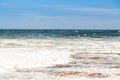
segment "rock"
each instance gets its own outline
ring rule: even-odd
[[[104,57],[89,57],[89,59],[98,60],[108,60],[108,58]]]
[[[115,74],[118,76],[120,76],[120,74]]]
[[[111,66],[108,68],[120,68],[120,66]]]
[[[88,77],[93,78],[103,78],[107,77],[107,75],[100,73],[92,73],[88,74]]]
[[[79,76],[83,73],[80,72],[74,71],[65,71],[67,72],[64,71],[62,72],[57,72],[53,73],[54,75],[61,76]]]

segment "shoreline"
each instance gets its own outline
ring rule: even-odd
[[[1,70],[4,69],[5,69],[8,71],[4,73],[0,73],[4,76],[0,76],[1,79],[3,80],[5,79],[3,78],[7,77],[9,78],[4,80],[8,80],[26,80],[26,78],[29,78],[28,75],[32,75],[31,80],[37,77],[39,78],[34,80],[41,80],[45,78],[47,80],[52,80],[52,79],[56,80],[60,79],[64,80],[68,80],[72,79],[79,80],[79,79],[88,80],[97,78],[97,80],[105,79],[106,80],[113,79],[111,80],[116,80],[120,78],[119,73],[120,75],[120,65],[119,61],[120,59],[120,55],[118,54],[100,53],[102,54],[90,53],[83,53],[79,52],[75,53],[71,52],[72,53],[65,51],[58,51],[54,49],[51,49],[46,51],[46,49],[28,48],[0,48],[0,52],[3,52],[1,53],[0,54],[0,63],[1,63],[0,67],[2,66],[5,68],[1,68],[0,71],[5,72]],[[44,75],[43,77],[38,77],[39,74],[39,76]],[[24,76],[23,74],[24,72]],[[21,75],[21,79],[20,77]],[[13,76],[15,77],[12,77]]]

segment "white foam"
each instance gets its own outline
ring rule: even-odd
[[[68,63],[69,59],[69,55],[71,54],[65,51],[58,51],[54,49],[41,49],[25,48],[1,48],[0,51],[0,73],[3,73],[7,71],[14,71],[14,68],[26,68],[41,67],[46,67],[51,66],[57,64],[61,64]]]

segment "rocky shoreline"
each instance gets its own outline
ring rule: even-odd
[[[22,69],[16,68],[16,72],[15,70],[14,74],[9,74],[2,76],[1,75],[2,80],[42,80],[41,75],[41,74],[45,74],[44,75],[49,78],[44,79],[47,80],[67,80],[77,78],[80,80],[82,80],[86,79],[91,80],[92,78],[92,80],[97,78],[97,80],[101,79],[104,80],[102,79],[111,80],[119,80],[120,78],[120,55],[116,54],[100,53],[102,54],[92,53],[83,53],[77,52],[79,53],[73,54],[69,57],[71,57],[71,61],[69,63],[65,64],[59,64],[52,66],[50,66],[45,68],[41,68],[37,67],[39,68]]]

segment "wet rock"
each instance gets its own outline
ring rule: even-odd
[[[88,77],[93,78],[103,78],[107,77],[107,75],[100,73],[90,73],[89,72]]]
[[[82,72],[72,71],[65,71],[67,72],[63,71],[61,72],[56,72],[52,73],[52,75],[61,76],[79,76],[83,74]]]
[[[89,57],[89,59],[96,60],[108,60],[108,58],[104,57]]]
[[[120,76],[120,74],[115,74],[118,76]]]
[[[119,68],[120,70],[120,65],[116,66],[111,66],[108,68]]]

